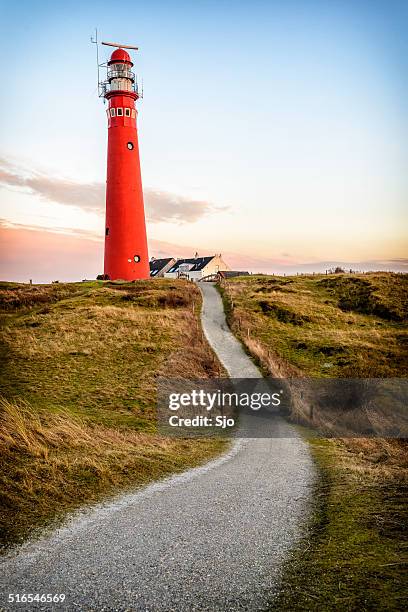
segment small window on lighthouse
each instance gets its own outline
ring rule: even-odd
[[[132,109],[131,112],[131,117],[134,118],[136,117],[136,114],[135,109]]]
[[[127,148],[130,150],[133,150],[134,146],[132,142],[128,142],[127,144]]]
[[[140,261],[140,256],[136,255],[135,254],[134,258],[133,258],[135,263],[141,262]]]
[[[117,116],[123,116],[123,108],[117,108]]]
[[[116,112],[115,108],[111,108],[110,111],[111,117],[115,117],[116,113]]]
[[[130,117],[130,108],[125,108],[125,115],[126,117]]]

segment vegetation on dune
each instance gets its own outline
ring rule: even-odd
[[[406,521],[407,459],[407,440],[366,439],[316,440],[308,431],[312,452],[322,477],[316,489],[316,505],[313,523],[302,545],[287,565],[280,594],[270,609],[277,610],[402,610],[407,595],[403,580],[405,565],[403,540]],[[408,317],[407,276],[389,273],[298,276],[294,277],[256,276],[238,278],[224,283],[221,289],[230,326],[247,350],[257,361],[267,376],[280,377],[385,378],[390,377],[406,377],[408,372],[406,322]]]
[[[204,378],[221,374],[220,366],[203,337],[198,318],[202,298],[195,285],[182,281],[155,280],[132,283],[84,283],[37,286],[0,283],[0,309],[2,326],[0,351],[1,365],[0,384],[3,397],[0,407],[0,442],[2,454],[0,527],[2,544],[7,545],[21,540],[35,528],[86,502],[95,501],[131,485],[140,484],[199,463],[221,451],[223,441],[170,439],[157,434],[155,420],[155,380],[160,376]]]
[[[230,304],[229,322],[233,330],[252,354],[258,358],[268,374],[288,376],[296,373],[316,377],[399,377],[408,375],[408,334],[405,326],[408,316],[408,276],[389,273],[373,273],[362,275],[321,275],[290,277],[262,277],[258,276],[242,277],[223,284],[224,299]]]

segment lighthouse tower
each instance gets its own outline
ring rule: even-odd
[[[127,50],[118,47],[112,54],[107,64],[107,79],[103,86],[103,94],[107,101],[108,133],[105,240],[104,273],[110,280],[121,279],[129,281],[149,278],[149,265],[142,186],[136,121],[137,115],[135,104],[139,96],[134,74],[132,70],[133,64]]]

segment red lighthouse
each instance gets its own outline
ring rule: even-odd
[[[107,101],[108,133],[105,240],[104,273],[110,280],[121,279],[129,281],[149,278],[149,265],[142,186],[138,143],[136,99],[140,98],[132,69],[133,64],[127,51],[119,46],[112,54],[107,64],[107,79],[103,86],[103,94]]]

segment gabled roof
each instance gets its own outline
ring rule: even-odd
[[[168,268],[172,265],[175,260],[174,258],[170,257],[171,258],[153,259],[149,262],[150,270],[150,277],[155,277],[166,272]]]
[[[155,270],[160,270],[164,267],[170,262],[174,260],[174,258],[170,257],[171,258],[154,259],[150,260],[149,264],[150,268],[150,272],[154,271]]]
[[[215,256],[214,256],[192,258],[186,259],[181,259],[177,260],[173,266],[168,270],[168,273],[173,273],[179,270],[180,265],[185,264],[193,264],[189,271],[193,272],[195,271],[199,271],[205,268],[211,261]]]

